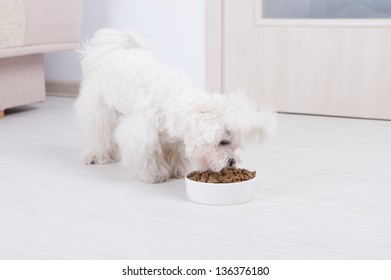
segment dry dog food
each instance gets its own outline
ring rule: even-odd
[[[208,171],[202,172],[194,171],[187,175],[188,179],[195,181],[207,183],[231,183],[245,181],[252,179],[256,176],[256,171],[251,171],[244,169],[236,168],[238,169],[229,168],[225,168],[219,172]]]

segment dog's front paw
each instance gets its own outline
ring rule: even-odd
[[[87,164],[85,165],[96,164],[107,164],[115,162],[119,161],[118,160],[115,156],[111,155],[104,155],[95,153],[87,152],[81,159],[82,163]]]

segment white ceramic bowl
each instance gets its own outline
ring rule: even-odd
[[[231,205],[240,204],[252,201],[254,198],[256,186],[256,177],[250,180],[240,182],[232,183],[206,183],[194,181],[187,178],[187,175],[185,179],[186,185],[186,190],[188,198],[192,201],[197,203],[211,205]]]

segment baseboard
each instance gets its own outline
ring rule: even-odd
[[[46,92],[47,96],[56,96],[67,97],[76,98],[78,95],[80,85],[80,81],[58,80],[49,80],[47,81],[46,82]]]

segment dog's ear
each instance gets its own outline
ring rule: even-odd
[[[250,143],[261,143],[275,135],[277,131],[277,115],[273,109],[265,106],[261,107],[257,107],[255,103],[250,101],[243,92],[237,92],[227,95],[227,101],[224,118],[227,129],[237,137],[241,144]]]
[[[187,130],[184,136],[185,143],[186,147],[186,153],[190,154],[196,149],[203,146],[210,146],[217,145],[221,140],[222,135],[225,131],[224,124],[220,116],[220,114],[212,110],[206,106],[202,106],[202,108],[197,109],[195,114],[188,116],[190,125]]]

